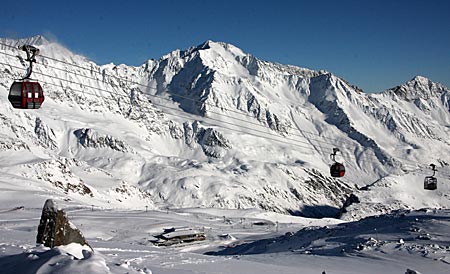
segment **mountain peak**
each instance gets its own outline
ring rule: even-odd
[[[414,77],[414,78],[407,82],[408,83],[412,82],[424,84],[428,85],[431,81],[432,84],[432,82],[429,78],[422,76],[418,75]]]
[[[212,40],[206,40],[206,41],[199,45],[198,48],[205,49],[211,48],[211,46],[215,46],[217,44],[221,45],[221,42],[217,42]],[[224,44],[223,42],[222,44]]]
[[[226,48],[233,47],[237,48],[235,46],[225,42],[209,40],[204,41],[199,47],[205,49],[218,46],[221,47]]]
[[[403,85],[409,87],[410,89],[419,90],[423,92],[430,93],[442,92],[443,91],[448,90],[446,87],[439,83],[434,82],[428,78],[423,76],[415,76],[414,78],[407,82]]]
[[[448,91],[448,88],[439,83],[436,83],[426,77],[418,75],[409,81],[403,84],[392,89],[388,90],[409,100],[413,99],[422,98],[426,99],[432,96],[437,96],[443,92]]]
[[[37,35],[31,37],[19,39],[17,41],[22,44],[28,44],[38,46],[46,45],[50,43],[51,42],[42,35]]]
[[[24,38],[14,39],[7,38],[3,40],[4,42],[5,43],[11,46],[17,47],[18,46],[25,45],[29,45],[40,46],[50,44],[50,41],[43,36],[41,35],[38,35],[29,37]]]
[[[247,54],[239,48],[234,45],[230,44],[230,43],[208,40],[195,48],[198,50],[204,50],[211,49],[217,52],[221,52],[226,51],[231,53],[235,56],[245,56],[249,54]]]

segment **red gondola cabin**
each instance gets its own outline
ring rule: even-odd
[[[343,177],[345,174],[345,168],[343,164],[335,162],[330,168],[330,173],[332,177]]]
[[[11,103],[14,108],[27,109],[39,109],[44,101],[44,96],[43,91],[41,85],[37,82],[26,80],[18,80],[13,83],[10,89],[8,99]]]

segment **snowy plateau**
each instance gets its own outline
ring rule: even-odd
[[[450,89],[421,76],[381,93],[369,94],[332,73],[262,61],[230,44],[209,41],[186,50],[176,50],[156,60],[149,60],[139,67],[109,64],[99,65],[41,36],[18,40],[0,38],[0,273],[234,273],[328,273],[450,273]],[[75,244],[50,248],[35,245],[42,205],[50,197],[66,210],[71,221],[83,232],[92,248]],[[28,66],[24,54],[16,46],[30,44],[41,49],[31,77],[40,81],[45,93],[45,101],[39,110],[14,110],[8,100],[9,88],[14,80],[24,77]],[[154,246],[151,241],[167,227],[199,230],[207,237],[202,241],[165,246]],[[337,179],[330,176],[329,170],[333,148],[339,148],[336,159],[347,167],[345,176]],[[436,164],[437,191],[424,190],[424,178],[434,173],[428,166]]]

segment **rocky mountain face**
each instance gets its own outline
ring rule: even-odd
[[[387,200],[393,200],[391,209],[426,206],[430,197],[418,191],[415,203],[401,197],[411,172],[417,172],[413,183],[420,186],[428,164],[434,162],[444,171],[448,163],[450,145],[447,137],[450,129],[449,88],[419,76],[404,84],[379,94],[367,94],[332,73],[312,70],[262,61],[232,45],[210,41],[183,51],[177,50],[155,60],[150,60],[138,67],[109,64],[101,66],[40,36],[21,40],[0,39],[0,83],[2,112],[0,116],[0,151],[2,158],[11,157],[12,161],[2,161],[0,183],[12,188],[7,182],[14,175],[17,185],[30,184],[42,193],[52,193],[69,202],[106,207],[139,208],[146,206],[158,208],[181,207],[259,208],[279,212],[309,216],[335,216],[352,192],[366,199],[347,208],[356,212],[365,207],[373,208]],[[47,98],[40,110],[13,110],[6,97],[13,79],[21,78],[25,71],[24,53],[13,48],[22,44],[33,44],[41,49],[33,75],[43,86]],[[330,154],[335,146],[341,150],[336,159],[346,165],[347,173],[341,180],[329,177]],[[377,194],[368,194],[357,189],[376,184]],[[445,187],[432,194],[440,197],[449,193],[449,188]],[[389,182],[384,188],[378,182]]]

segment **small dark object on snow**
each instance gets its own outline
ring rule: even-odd
[[[424,189],[427,190],[436,190],[437,188],[437,179],[438,178],[434,177],[437,170],[436,171],[436,167],[434,164],[430,164],[431,167],[433,171],[433,175],[431,176],[426,176],[424,180]]]
[[[72,243],[78,243],[82,245],[89,245],[85,239],[80,230],[73,225],[69,220],[65,212],[61,209],[57,209],[56,205],[52,199],[48,199],[45,203],[43,208],[39,226],[38,227],[38,233],[36,241],[37,244],[42,244],[45,246],[52,248],[56,246],[62,245],[66,245]]]
[[[330,156],[334,163],[331,165],[330,170],[330,175],[333,177],[343,177],[345,174],[345,166],[341,163],[337,162],[335,159],[336,153],[340,151],[338,148],[333,148],[333,152]]]

